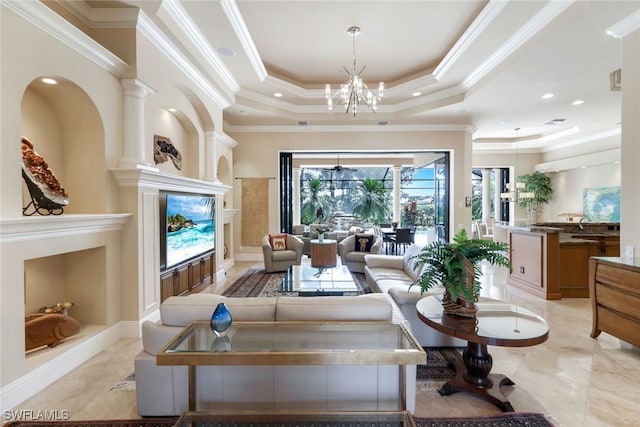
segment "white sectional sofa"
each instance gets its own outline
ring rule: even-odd
[[[405,317],[409,322],[414,335],[420,344],[425,347],[447,347],[451,346],[466,347],[466,342],[462,340],[448,336],[428,326],[418,318],[416,311],[416,302],[422,298],[432,295],[441,295],[445,290],[440,287],[431,289],[422,293],[419,284],[411,286],[420,275],[420,270],[414,269],[415,257],[423,247],[414,243],[405,251],[404,255],[381,255],[369,254],[365,256],[365,276],[371,291],[390,295],[397,304]]]
[[[291,297],[263,297],[229,298],[212,294],[194,294],[187,296],[170,297],[161,304],[159,322],[145,321],[142,326],[142,338],[143,350],[135,357],[135,371],[138,412],[141,416],[173,416],[182,414],[188,407],[188,385],[187,366],[157,366],[155,355],[190,322],[196,320],[208,320],[217,304],[223,300],[231,312],[234,321],[379,321],[409,324],[391,297],[386,294],[368,294],[357,296],[303,298]],[[198,367],[197,382],[198,410],[218,410],[257,409],[272,410],[289,409],[308,410],[396,410],[397,387],[400,379],[398,367],[369,365],[365,366],[210,366]],[[408,365],[405,371],[406,408],[413,413],[415,407],[416,365]],[[286,395],[276,394],[278,378],[282,378],[293,387],[279,387]],[[325,389],[315,388],[309,378],[319,379]],[[327,396],[338,396],[327,404]],[[219,387],[222,380],[226,387]],[[303,384],[309,389],[305,392]],[[282,369],[288,369],[283,375]]]

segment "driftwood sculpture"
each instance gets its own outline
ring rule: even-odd
[[[80,323],[68,315],[59,313],[35,313],[25,316],[25,350],[28,351],[40,347],[46,346],[53,347],[57,345],[65,339],[78,333],[80,328]]]

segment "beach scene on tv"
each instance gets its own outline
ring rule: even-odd
[[[167,266],[171,266],[213,249],[215,245],[215,226],[213,218],[214,198],[200,195],[179,195],[169,194],[166,201],[167,211],[167,217],[166,262]]]

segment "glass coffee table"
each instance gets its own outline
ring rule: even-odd
[[[426,353],[404,325],[385,322],[292,322],[286,321],[264,322],[234,322],[225,338],[217,338],[211,329],[208,321],[196,321],[187,326],[156,355],[157,365],[172,366],[188,366],[188,409],[192,411],[216,411],[229,409],[252,410],[268,409],[344,411],[414,410],[416,365],[426,363]],[[196,384],[196,374],[202,367],[211,367],[211,371],[201,373],[206,379],[206,391]],[[201,392],[204,400],[197,399]]]
[[[360,426],[365,427],[416,427],[415,421],[408,411],[387,411],[365,412],[352,411],[346,412],[312,412],[280,411],[276,412],[268,411],[251,412],[221,412],[211,413],[187,412],[182,415],[175,425],[177,427],[238,427],[243,426],[266,427],[309,427],[313,426],[324,427]]]
[[[295,265],[292,265],[287,271],[281,285],[280,291],[283,293],[296,293],[300,296],[332,296],[355,295],[359,294],[359,290],[349,270],[346,266],[338,266],[329,268]]]

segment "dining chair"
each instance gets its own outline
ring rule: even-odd
[[[394,239],[394,247],[396,256],[405,252],[407,246],[411,245],[411,230],[408,228],[397,228]],[[400,252],[401,247],[402,251]]]

